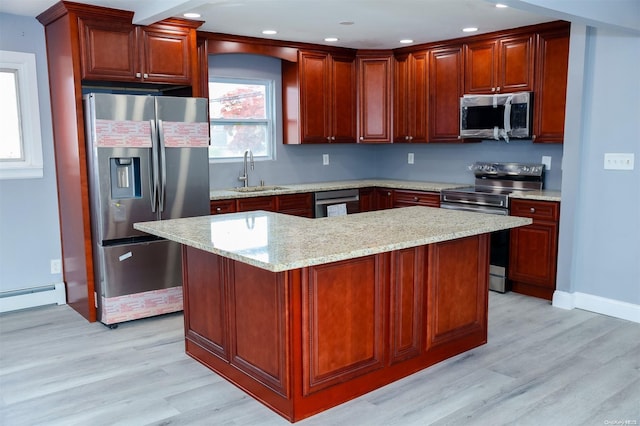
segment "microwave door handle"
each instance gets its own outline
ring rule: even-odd
[[[511,104],[513,96],[511,94],[506,100],[504,106],[504,137],[505,141],[509,142],[509,136],[511,133],[512,128],[511,127]]]

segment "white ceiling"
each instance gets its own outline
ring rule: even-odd
[[[362,49],[384,49],[400,47],[399,39],[413,39],[416,44],[467,36],[460,29],[471,26],[480,28],[476,34],[550,21],[556,18],[510,8],[500,9],[495,7],[496,0],[136,0],[84,0],[78,2],[135,11],[134,22],[138,24],[147,24],[172,16],[180,16],[184,12],[199,12],[204,23],[199,30],[256,37],[321,44],[327,44]],[[0,12],[36,17],[58,0],[0,0]],[[278,31],[277,35],[265,36],[260,32],[265,29],[274,29]],[[338,37],[340,41],[333,43],[325,42],[324,37]],[[343,22],[353,22],[349,26]]]

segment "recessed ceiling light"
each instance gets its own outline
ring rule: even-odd
[[[507,8],[508,6],[504,4],[498,3],[494,6],[497,8]]]
[[[182,15],[186,18],[194,19],[196,18],[200,18],[201,16],[201,14],[192,12],[188,12],[190,13],[185,13]]]
[[[339,40],[337,37],[328,37],[324,39],[324,41],[329,42],[335,42]]]
[[[400,43],[405,44],[409,44],[414,42],[414,40],[410,39],[404,39],[400,40]]]
[[[275,30],[264,30],[263,29],[262,34],[267,35],[272,35],[277,34],[277,31]]]
[[[466,27],[468,28],[463,28],[462,32],[474,32],[478,31],[478,28],[476,27]]]

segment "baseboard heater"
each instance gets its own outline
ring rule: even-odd
[[[0,313],[7,312],[34,307],[55,304],[61,305],[66,303],[66,293],[64,283],[57,283],[52,285],[0,292]]]

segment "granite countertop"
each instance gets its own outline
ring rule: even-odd
[[[360,180],[335,181],[303,184],[285,184],[275,186],[275,189],[270,189],[265,191],[247,192],[238,192],[231,189],[215,190],[210,191],[210,200],[214,201],[219,200],[243,198],[312,192],[345,189],[375,187],[424,191],[437,192],[447,189],[455,189],[470,186],[471,184],[413,181],[382,179],[364,179]],[[528,199],[546,201],[560,201],[560,191],[540,190],[542,191],[519,191],[509,195],[514,198]]]
[[[531,224],[532,220],[528,218],[477,213],[418,206],[332,217],[311,219],[263,211],[256,211],[138,223],[133,228],[158,236],[274,272],[283,271],[439,242]]]

